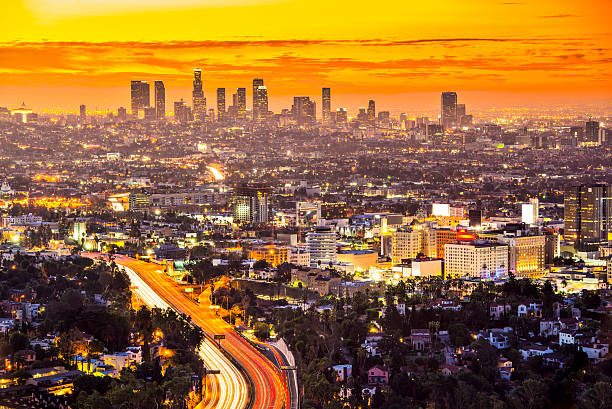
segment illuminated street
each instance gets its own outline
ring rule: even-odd
[[[180,287],[164,274],[158,265],[121,256],[116,256],[114,261],[119,265],[124,266],[145,301],[157,306],[168,305],[190,316],[194,323],[202,328],[208,336],[225,335],[226,339],[222,343],[222,347],[241,364],[252,378],[255,389],[253,408],[282,408],[284,401],[288,399],[288,391],[278,369],[247,341],[237,334],[230,325],[216,316],[209,304],[198,304],[186,297],[181,291]],[[208,377],[218,377],[216,382],[209,380],[207,399],[202,408],[244,408],[248,403],[248,392],[247,383],[237,370],[210,342],[205,342],[199,354],[211,368],[220,370],[220,375],[213,375]],[[145,289],[144,282],[149,288]],[[134,279],[136,272],[138,278]]]

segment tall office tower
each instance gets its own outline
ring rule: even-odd
[[[367,116],[368,122],[373,123],[376,121],[376,114],[375,101],[373,100],[369,100],[367,111]]]
[[[81,106],[80,104],[80,120],[81,124],[84,124],[86,122],[87,116],[86,111],[86,107],[83,103]]]
[[[125,121],[127,118],[127,112],[126,108],[122,107],[119,107],[118,110],[118,119],[121,121]]]
[[[329,264],[335,262],[337,258],[337,238],[336,233],[332,231],[330,227],[317,227],[314,232],[307,233],[306,238],[306,245],[310,258],[310,264],[311,268],[325,268],[329,266]]]
[[[132,115],[137,117],[139,112],[150,106],[150,89],[149,84],[145,81],[131,81],[131,111]]]
[[[612,190],[608,184],[590,184],[568,187],[564,193],[564,239],[577,245],[581,248],[602,245],[607,245],[611,243],[610,237],[612,237]]]
[[[239,118],[246,118],[246,88],[238,88],[237,91],[236,98],[236,102],[237,114]]]
[[[258,109],[259,111],[257,117],[259,119],[267,117],[269,108],[268,107],[268,95],[266,86],[262,86],[264,85],[258,87],[258,91],[257,92],[259,101],[258,104]]]
[[[416,258],[417,254],[421,252],[423,232],[422,230],[414,230],[410,228],[400,228],[392,233],[392,254],[391,256],[393,265],[401,264],[403,259],[411,259]]]
[[[292,113],[298,125],[301,126],[315,123],[316,115],[316,105],[314,101],[311,101],[309,97],[294,97],[294,103],[292,107]]]
[[[456,124],[458,126],[462,125],[463,119],[466,115],[466,108],[465,104],[457,104]]]
[[[445,128],[449,128],[456,125],[457,119],[457,96],[456,92],[443,92],[441,98],[441,125]]]
[[[261,101],[260,92],[258,88],[264,85],[264,79],[253,79],[252,86],[252,116],[255,121],[260,118],[262,114]]]
[[[330,88],[322,88],[322,123],[327,124],[331,122],[331,92]]]
[[[174,102],[174,114],[175,120],[184,123],[188,122],[191,118],[191,112],[189,108],[183,100],[181,98],[181,101],[178,101]]]
[[[584,142],[591,143],[597,143],[599,140],[599,131],[600,123],[597,121],[595,121],[590,120],[586,122],[585,127],[584,138]]]
[[[338,124],[345,124],[348,122],[348,118],[347,109],[345,108],[337,108],[335,118],[335,122]]]
[[[165,88],[163,82],[158,80],[159,81],[155,81],[154,92],[155,90],[155,105],[156,119],[160,120],[165,118]]]
[[[239,222],[256,224],[267,223],[270,218],[270,197],[273,191],[270,187],[259,184],[249,185],[244,184],[236,187],[233,199],[233,212],[234,220]]]
[[[192,90],[193,108],[194,121],[204,122],[206,115],[206,100],[204,96],[203,88],[202,75],[202,71],[199,67],[194,69],[193,92]]]
[[[217,88],[217,116],[219,121],[225,119],[226,108],[225,95],[225,88]]]

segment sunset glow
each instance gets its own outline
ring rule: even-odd
[[[338,103],[350,106],[364,104],[370,96],[391,107],[416,105],[437,106],[437,91],[452,88],[483,104],[491,103],[491,92],[498,102],[521,104],[555,99],[567,102],[598,102],[608,96],[612,87],[610,76],[612,35],[609,26],[612,4],[607,0],[498,2],[479,0],[466,2],[360,1],[331,2],[320,0],[254,1],[246,0],[229,2],[184,0],[170,2],[158,0],[105,1],[99,0],[17,0],[3,5],[0,51],[0,93],[4,104],[16,105],[24,101],[38,110],[54,106],[77,110],[79,102],[101,109],[115,109],[129,101],[126,85],[134,78],[165,81],[170,99],[189,98],[191,68],[201,66],[205,71],[205,94],[211,99],[215,88],[247,86],[254,76],[266,77],[273,109],[288,104],[292,95],[316,95],[321,86],[332,86]]]

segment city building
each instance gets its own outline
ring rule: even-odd
[[[276,267],[279,265],[290,261],[290,257],[291,253],[290,248],[285,246],[266,245],[268,246],[257,246],[252,248],[249,253],[249,258],[256,260],[264,260],[274,267]]]
[[[537,198],[531,198],[528,203],[523,203],[521,206],[521,222],[531,226],[536,225],[539,217],[539,202]]]
[[[470,241],[459,241],[455,243],[445,245],[444,268],[445,278],[460,277],[464,277],[486,279],[492,279],[504,277],[508,274],[508,245],[479,240],[472,240]]]
[[[324,268],[331,263],[334,263],[337,259],[337,235],[328,227],[318,227],[312,232],[307,233],[306,238],[306,244],[310,257],[310,266],[314,268],[319,267]]]
[[[608,184],[591,184],[587,185],[571,186],[567,188],[564,193],[564,239],[581,247],[586,246],[592,246],[607,245],[609,242],[609,238],[612,233],[611,225],[612,221],[612,193]]]
[[[450,128],[456,125],[457,121],[457,96],[456,92],[443,92],[441,98],[441,120],[440,124],[445,128]]]
[[[295,120],[299,126],[310,125],[315,123],[316,115],[316,106],[314,101],[311,101],[309,97],[294,97],[294,102],[291,111],[293,116]]]
[[[226,109],[226,92],[225,88],[217,88],[217,117],[219,121],[220,121],[225,119]]]
[[[246,118],[246,88],[238,88],[237,91],[236,95],[236,99],[234,102],[235,107],[236,107],[238,118],[242,119]]]
[[[253,95],[252,116],[254,120],[258,120],[266,116],[268,112],[268,100],[267,89],[264,85],[264,79],[253,79]]]
[[[376,114],[375,101],[373,100],[369,100],[368,104],[367,113],[367,121],[371,124],[375,123],[376,119]]]
[[[150,106],[150,85],[145,81],[135,80],[131,82],[131,113],[136,119],[140,114],[141,111],[144,115],[144,109]]]
[[[194,75],[192,97],[192,110],[195,121],[203,122],[206,117],[206,101],[203,90],[202,71],[199,67],[194,70]]]
[[[156,119],[161,120],[165,118],[165,87],[163,81],[156,80],[154,84],[155,113]]]
[[[331,121],[331,92],[330,88],[322,88],[322,122],[325,124],[329,124]]]
[[[392,250],[391,257],[393,265],[401,264],[403,260],[416,258],[421,251],[423,246],[423,231],[409,228],[400,228],[392,233]]]
[[[509,258],[508,271],[519,277],[537,278],[545,273],[545,257],[546,237],[542,235],[510,236],[504,235],[500,235],[498,239],[498,243],[502,243],[508,245]]]
[[[267,223],[270,219],[270,197],[273,190],[269,187],[261,185],[240,185],[235,190],[233,201],[233,213],[235,222],[256,224]]]
[[[87,123],[86,122],[87,118],[86,107],[83,103],[80,107],[79,111],[80,113],[80,119],[79,117],[81,124]]]

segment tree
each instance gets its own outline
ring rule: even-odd
[[[448,332],[450,340],[452,345],[457,346],[467,346],[472,342],[472,338],[469,330],[465,324],[461,323],[453,323],[448,328]]]
[[[150,361],[150,351],[149,344],[151,340],[153,329],[152,319],[151,312],[146,306],[142,306],[140,310],[136,313],[135,322],[135,327],[138,331],[143,340],[143,359],[146,363]]]
[[[522,382],[520,386],[514,390],[510,397],[509,402],[511,408],[520,409],[544,409],[548,407],[548,386],[545,382],[538,379],[530,378]]]
[[[608,382],[598,382],[586,391],[582,398],[578,402],[578,407],[581,409],[604,409],[609,408],[612,401],[612,383]]]

